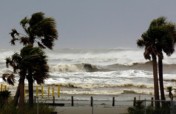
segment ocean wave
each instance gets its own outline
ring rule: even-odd
[[[130,65],[126,65],[117,63],[109,65],[99,65],[87,63],[81,63],[73,64],[69,63],[65,64],[58,64],[50,65],[50,72],[90,72],[103,71],[107,72],[105,71],[111,71],[128,70],[137,70],[152,71],[153,69],[152,62],[138,63],[136,62]],[[164,73],[175,73],[176,65],[176,64],[165,64],[163,65]]]
[[[150,60],[149,62],[139,63],[141,62],[138,63],[136,62],[130,65],[126,65],[120,64],[116,63],[118,64],[112,64],[105,67],[108,68],[110,70],[127,70],[131,69],[138,70],[143,70],[152,71],[153,69],[152,63]],[[164,73],[175,73],[176,65],[176,64],[163,64]]]
[[[148,90],[150,89],[146,90],[148,89],[143,90],[139,90],[135,89],[137,90],[127,89],[121,89],[117,90],[109,89],[102,89],[96,90],[98,89],[92,90],[83,90],[74,89],[70,90],[62,90],[61,92],[62,94],[75,95],[113,95],[128,94],[141,94],[145,95],[143,94],[149,95],[153,94],[153,90]]]
[[[50,67],[50,72],[94,72],[100,70],[97,68],[99,67],[91,64],[84,63],[80,63],[82,64],[59,64],[51,66]]]
[[[90,89],[105,88],[112,88],[110,89],[115,88],[134,88],[138,89],[136,88],[145,89],[153,89],[153,86],[149,84],[148,85],[142,84],[135,84],[137,85],[133,84],[128,83],[130,84],[103,84],[105,85],[101,84],[92,84],[78,83],[61,83],[59,85],[63,86],[61,87],[71,88],[75,88],[86,89]],[[56,85],[58,85],[57,83]]]

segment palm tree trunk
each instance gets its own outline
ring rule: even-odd
[[[33,84],[32,73],[31,69],[29,69],[28,82],[29,96],[29,104],[32,108],[33,104]]]
[[[20,79],[19,85],[20,87],[20,92],[19,105],[22,110],[24,108],[22,108],[24,105],[24,79]]]
[[[20,108],[24,106],[24,79],[20,79],[16,92],[15,96],[14,97],[14,106],[17,106],[19,100],[19,104]]]
[[[16,93],[14,97],[14,106],[16,107],[17,106],[20,94],[20,83],[19,83],[17,88]]]
[[[155,55],[153,54],[152,53],[153,65],[153,72],[154,86],[154,94],[156,102],[155,103],[156,108],[159,108],[160,106],[160,104],[158,100],[159,100],[159,92],[158,81],[157,68],[157,59]]]
[[[161,100],[165,100],[164,88],[163,79],[163,63],[161,58],[159,58],[158,63],[159,72],[159,76],[160,88]]]

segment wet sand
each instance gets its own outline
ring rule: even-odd
[[[56,110],[58,114],[127,114],[127,111],[128,107],[92,107],[94,108],[90,107],[56,107],[55,110]]]

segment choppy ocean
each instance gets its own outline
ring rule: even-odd
[[[153,94],[153,84],[152,65],[149,61],[144,59],[143,54],[143,50],[137,49],[57,49],[59,50],[47,51],[46,52],[48,56],[48,61],[50,68],[50,76],[46,81],[45,79],[45,84],[58,84],[62,85],[61,93],[71,95],[71,94],[78,95],[118,95],[124,93],[134,93],[139,94],[137,93],[148,94]],[[165,87],[170,86],[176,86],[176,53],[169,57],[165,56],[163,61],[164,65],[164,83]],[[7,49],[1,49],[0,58],[0,75],[5,72],[12,70],[5,67],[5,58],[13,54],[15,51]],[[0,83],[4,82],[0,77]],[[16,82],[18,82],[18,75],[16,78]]]

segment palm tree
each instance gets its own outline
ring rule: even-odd
[[[50,17],[45,17],[44,14],[45,13],[39,12],[32,14],[31,18],[24,17],[26,18],[22,19],[20,23],[25,32],[25,35],[18,32],[17,31],[16,29],[12,29],[12,32],[10,33],[12,38],[11,42],[12,46],[13,44],[14,46],[16,41],[20,41],[24,46],[28,45],[32,45],[33,47],[36,43],[40,48],[44,49],[47,48],[52,49],[54,45],[54,41],[57,39],[58,35],[57,29],[56,28],[56,24],[54,19]],[[32,106],[33,102],[33,79],[32,69],[28,69],[29,71],[28,77],[29,91],[29,102]]]
[[[44,83],[44,79],[48,78],[49,67],[48,67],[45,53],[39,48],[33,47],[29,45],[29,46],[26,47],[21,50],[21,54],[22,58],[24,58],[23,68],[24,66],[26,69],[27,74],[26,77],[28,79],[29,85],[29,92],[32,92],[30,93],[32,94],[29,93],[29,103],[32,107],[33,101],[33,82],[35,79],[37,83],[40,84]]]
[[[176,37],[175,26],[175,25],[169,22],[166,22],[166,18],[164,17],[160,17],[158,18],[153,20],[150,25],[148,29],[142,36],[142,38],[137,41],[138,46],[142,47],[145,46],[147,50],[149,48],[146,47],[151,47],[148,45],[152,45],[152,49],[150,51],[153,49],[154,49],[154,53],[155,57],[154,58],[158,57],[158,61],[159,75],[160,88],[161,96],[161,100],[165,100],[164,88],[163,79],[163,62],[162,64],[163,56],[163,52],[167,54],[166,55],[170,56],[174,51],[174,45]],[[157,83],[158,86],[158,79],[155,78],[155,75],[154,78],[154,85],[155,91],[159,87],[155,87]],[[159,95],[159,92],[156,92],[155,93],[155,99],[160,100],[158,99]],[[155,65],[156,69],[155,68],[156,76],[157,78],[157,65]],[[150,55],[147,55],[146,59],[150,59]],[[144,56],[149,53],[148,52],[148,50],[147,53],[144,53]],[[156,93],[158,93],[158,95],[156,95]],[[157,63],[158,62],[154,63],[157,64]],[[157,91],[159,91],[158,89]],[[154,65],[153,66],[154,68]]]
[[[159,100],[159,90],[158,81],[157,66],[157,57],[156,57],[158,53],[157,54],[157,49],[155,43],[156,42],[155,39],[153,39],[149,37],[147,32],[144,32],[141,37],[142,38],[138,39],[137,44],[139,47],[145,47],[144,54],[144,58],[150,60],[152,59],[153,67],[153,71],[154,87],[154,92],[155,100]],[[155,102],[155,104],[157,108],[159,107],[159,103],[157,102]]]
[[[3,80],[12,85],[14,85],[15,81],[14,78],[14,74],[17,73],[18,70],[21,70],[18,72],[20,77],[19,79],[19,83],[18,86],[14,99],[14,105],[16,106],[19,100],[19,106],[22,107],[23,107],[24,103],[24,78],[25,80],[24,70],[22,66],[21,68],[21,60],[22,60],[21,56],[17,53],[16,53],[14,54],[13,54],[11,58],[9,57],[10,58],[6,58],[6,67],[7,67],[11,66],[13,69],[14,70],[13,73],[7,73],[3,74]]]
[[[29,45],[34,45],[34,43],[37,43],[39,47],[43,48],[47,48],[52,49],[53,45],[54,47],[54,42],[57,38],[58,37],[58,33],[56,27],[56,23],[54,19],[50,17],[45,17],[44,14],[45,13],[39,12],[32,14],[31,18],[28,18],[26,17],[20,21],[20,23],[25,32],[25,34],[18,33],[16,29],[12,29],[11,33],[10,33],[12,38],[11,42],[12,46],[13,44],[14,46],[16,41],[20,41],[20,43],[21,43],[26,46],[26,45],[31,44]]]
[[[174,51],[174,45],[176,37],[176,32],[175,25],[173,23],[169,22],[167,22],[165,17],[160,17],[158,18],[153,20],[150,25],[148,32],[149,35],[150,33],[150,37],[156,38],[157,40],[156,45],[158,53],[158,60],[159,76],[160,88],[161,96],[161,100],[165,100],[164,88],[163,79],[163,61],[162,63],[163,57],[163,53],[166,53],[167,56],[170,56]]]
[[[40,48],[31,46],[32,45],[28,45],[21,50],[20,54],[15,53],[11,58],[7,58],[6,60],[7,66],[9,65],[13,67],[14,71],[14,73],[18,72],[19,76],[20,76],[19,83],[16,94],[14,99],[15,105],[17,104],[18,100],[20,100],[19,102],[20,106],[23,106],[24,102],[24,80],[25,78],[28,79],[32,72],[32,76],[31,76],[34,81],[35,79],[37,83],[40,84],[44,83],[44,78],[45,80],[48,76],[49,68],[47,64],[47,61],[45,53]],[[13,85],[14,83],[14,74],[3,74],[3,79],[8,82],[8,83]]]

